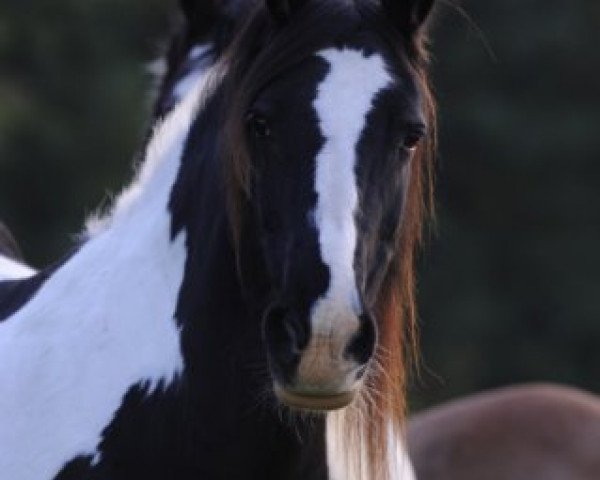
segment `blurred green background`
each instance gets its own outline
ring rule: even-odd
[[[410,390],[414,409],[471,392],[518,382],[543,380],[572,384],[600,393],[600,52],[600,2],[596,0],[472,0],[461,3],[473,20],[471,24],[447,5],[440,8],[433,39],[433,74],[440,106],[441,133],[438,184],[438,223],[421,260],[419,288],[424,369]],[[173,22],[174,0],[2,0],[0,7],[0,217],[14,230],[28,259],[38,268],[66,253],[85,218],[130,179],[132,160],[145,130],[152,97],[152,80],[145,68],[158,54]]]

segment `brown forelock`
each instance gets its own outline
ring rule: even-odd
[[[366,471],[367,476],[364,480],[390,480],[385,467],[389,449],[390,427],[399,439],[404,432],[406,371],[409,365],[416,364],[418,352],[415,269],[415,258],[421,242],[424,222],[434,212],[434,160],[436,148],[436,113],[435,102],[428,83],[426,37],[422,31],[408,46],[402,35],[394,34],[380,14],[373,14],[373,3],[363,3],[360,12],[361,16],[380,25],[390,44],[394,46],[399,59],[407,57],[415,70],[424,100],[424,108],[428,124],[428,134],[418,147],[411,161],[411,173],[396,254],[388,273],[375,309],[380,335],[375,358],[366,380],[366,386],[353,407],[348,409],[343,428],[344,438],[348,439],[347,462],[355,465],[355,471]],[[253,12],[226,54],[228,69],[226,80],[226,95],[230,100],[223,138],[224,163],[228,205],[232,229],[236,245],[239,238],[243,211],[250,194],[252,169],[247,148],[244,120],[247,110],[262,88],[287,68],[319,49],[328,45],[354,25],[358,18],[345,2],[315,2],[310,0],[285,28],[279,29],[274,26],[266,12],[260,6]],[[362,444],[366,450],[365,457],[356,451]],[[364,458],[369,465],[360,465]],[[266,46],[259,48],[266,38]]]

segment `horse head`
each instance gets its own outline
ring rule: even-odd
[[[186,59],[163,89],[161,99],[178,97],[172,93],[194,75],[195,52],[205,51],[204,61],[220,67],[223,79],[214,96],[220,105],[213,108],[212,122],[219,125],[217,134],[231,225],[242,274],[248,284],[264,276],[266,302],[261,326],[276,397],[289,406],[318,410],[336,409],[350,404],[370,376],[379,377],[400,358],[395,353],[403,328],[397,314],[389,311],[398,308],[408,314],[412,308],[412,255],[419,236],[428,159],[434,127],[433,106],[424,74],[423,26],[432,6],[433,1],[333,2],[274,0],[263,3],[213,5],[209,2],[183,1],[189,33],[180,57]],[[258,248],[244,248],[249,242]]]

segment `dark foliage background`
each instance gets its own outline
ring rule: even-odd
[[[450,7],[440,8],[433,48],[433,71],[440,105],[441,125],[437,226],[424,252],[419,278],[424,368],[412,391],[414,409],[480,389],[524,381],[555,381],[577,385],[600,393],[600,80],[600,56],[597,49],[600,27],[600,3],[596,0],[563,1],[559,0],[473,0],[462,2],[485,38]],[[130,179],[131,161],[145,129],[150,102],[150,79],[143,67],[156,56],[172,22],[175,0],[38,0],[34,2],[3,0],[0,4],[0,217],[14,229],[29,260],[39,268],[67,251],[84,218]]]

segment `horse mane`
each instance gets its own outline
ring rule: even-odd
[[[238,250],[243,236],[244,215],[250,197],[253,173],[245,137],[245,120],[246,112],[261,89],[289,67],[313,52],[336,43],[341,35],[366,23],[382,34],[400,61],[409,61],[415,72],[424,100],[423,106],[428,124],[428,134],[418,147],[411,161],[409,185],[395,257],[385,279],[375,310],[380,335],[376,355],[361,394],[352,406],[340,412],[332,414],[339,434],[347,443],[344,448],[348,471],[362,472],[356,478],[391,480],[389,470],[389,455],[397,455],[396,442],[404,437],[406,379],[408,367],[416,361],[418,353],[415,268],[415,259],[421,242],[424,223],[433,212],[433,167],[436,145],[436,108],[427,73],[428,57],[426,48],[427,38],[424,29],[412,34],[404,34],[388,21],[374,2],[318,2],[309,0],[290,20],[284,28],[280,28],[261,5],[256,6],[225,52],[223,60],[227,70],[225,78],[225,97],[230,99],[222,137],[225,183],[229,214],[234,243]]]

